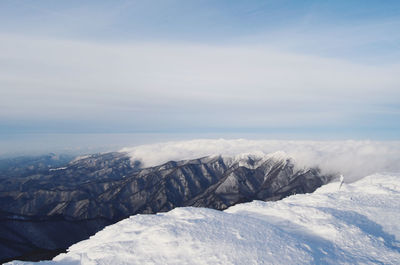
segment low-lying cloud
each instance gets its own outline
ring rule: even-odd
[[[237,139],[233,140],[219,139],[212,140],[208,139],[197,139],[188,141],[178,141],[145,145],[127,148],[123,148],[121,151],[129,153],[132,159],[139,160],[146,166],[150,166],[157,165],[172,160],[177,160],[192,159],[212,155],[234,156],[243,153],[262,153],[266,154],[274,152],[282,151],[295,160],[297,166],[302,167],[310,167],[319,166],[324,172],[331,173],[339,173],[344,174],[347,181],[352,181],[377,172],[393,172],[400,171],[400,141],[389,141],[301,141],[261,140],[255,140]]]

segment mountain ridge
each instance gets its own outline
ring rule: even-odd
[[[254,200],[277,200],[292,194],[311,192],[334,177],[322,174],[316,167],[305,170],[296,170],[293,161],[287,158],[270,156],[262,157],[250,156],[234,159],[218,156],[209,156],[196,159],[167,162],[157,166],[141,168],[140,162],[131,159],[126,153],[117,152],[91,155],[73,160],[68,164],[46,172],[17,178],[10,178],[0,181],[0,197],[1,207],[0,211],[1,235],[8,235],[0,239],[0,247],[2,253],[18,252],[21,256],[36,249],[64,249],[73,243],[83,240],[103,227],[121,220],[135,214],[165,212],[177,207],[187,206],[206,207],[222,210],[238,203]],[[13,249],[9,250],[10,240],[15,242]],[[54,235],[54,229],[61,230]],[[10,255],[1,259],[14,257]],[[24,248],[23,252],[16,248]]]

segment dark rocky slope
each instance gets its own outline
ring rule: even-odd
[[[39,173],[43,173],[47,172],[50,168],[62,166],[71,161],[74,157],[70,155],[57,155],[51,152],[50,154],[38,156],[22,156],[11,158],[6,158],[0,159],[0,179],[4,178],[13,177],[19,177],[26,176]]]
[[[237,159],[224,158],[217,156],[177,162],[171,161],[162,165],[148,168],[140,168],[140,162],[133,163],[125,153],[107,153],[94,155],[71,162],[64,167],[39,171],[35,174],[3,178],[0,181],[0,261],[15,259],[36,260],[52,257],[72,244],[87,238],[104,227],[134,214],[153,213],[170,210],[176,207],[185,206],[207,207],[222,210],[232,205],[253,200],[277,200],[294,193],[302,193],[311,192],[330,180],[331,176],[323,176],[318,169],[296,170],[290,159],[279,157],[262,158],[248,157]]]

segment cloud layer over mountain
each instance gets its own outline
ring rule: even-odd
[[[284,152],[289,156],[295,159],[297,166],[302,167],[318,166],[327,173],[340,173],[344,174],[347,181],[352,181],[360,178],[366,175],[384,171],[395,172],[400,171],[400,142],[366,141],[300,141],[254,140],[238,139],[234,140],[218,139],[213,140],[207,139],[197,139],[188,141],[180,141],[143,145],[134,147],[124,148],[120,151],[128,152],[133,159],[140,160],[146,166],[150,166],[157,165],[170,160],[175,160],[192,159],[212,155],[216,155],[233,156],[244,153],[249,153],[261,155],[280,151]]]

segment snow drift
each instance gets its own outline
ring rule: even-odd
[[[70,247],[68,253],[59,255],[52,261],[44,261],[39,264],[322,264],[400,264],[400,178],[400,174],[374,174],[351,184],[329,183],[311,194],[301,194],[292,196],[277,202],[264,202],[258,201],[236,205],[222,212],[203,208],[177,208],[169,212],[152,215],[137,215],[105,228],[89,239],[76,244]],[[31,264],[15,261],[8,264]]]

